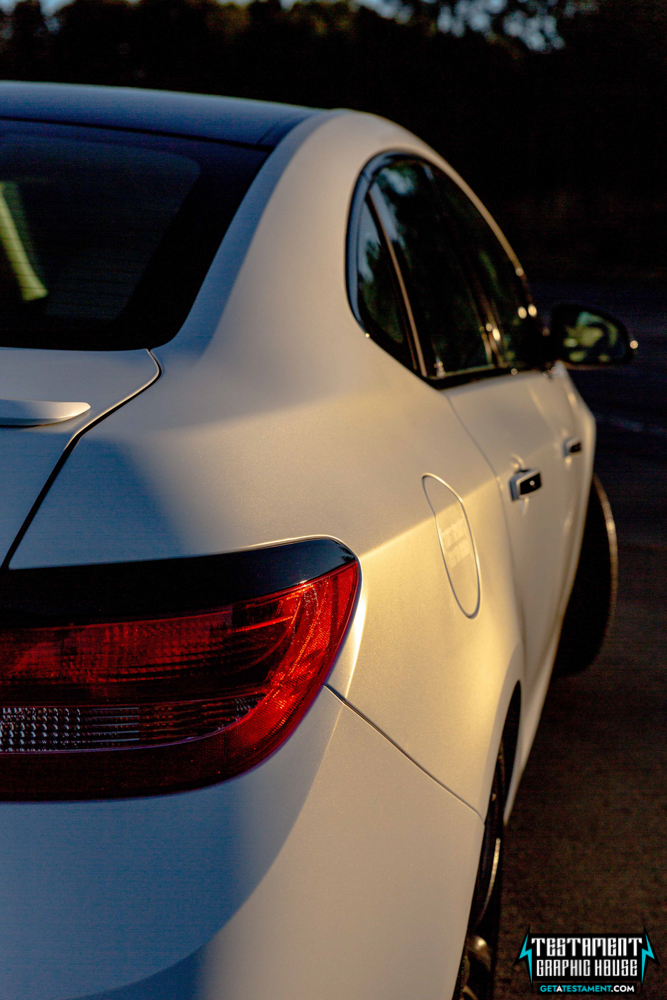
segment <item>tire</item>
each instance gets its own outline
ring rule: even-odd
[[[502,879],[502,855],[504,827],[504,810],[506,799],[506,775],[504,746],[501,744],[494,775],[476,881],[464,948],[453,1000],[492,1000],[500,922]]]
[[[571,594],[565,614],[554,666],[554,676],[566,676],[580,673],[593,663],[601,649],[613,616],[616,598],[618,574],[618,559],[615,523],[609,502],[598,476],[594,475],[592,480],[579,562]]]

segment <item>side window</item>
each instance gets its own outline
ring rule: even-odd
[[[454,181],[439,171],[434,171],[437,184],[446,207],[455,219],[466,253],[474,268],[493,321],[493,334],[501,363],[505,365],[531,365],[536,357],[537,343],[540,333],[535,311],[523,280],[523,272],[517,273],[517,269],[493,231],[476,207]]]
[[[392,247],[404,281],[413,321],[423,352],[424,375],[433,378],[490,368],[493,361],[484,333],[484,326],[462,264],[455,240],[455,235],[445,216],[444,208],[427,165],[410,158],[396,158],[381,169],[374,179],[369,196]]]
[[[356,254],[357,305],[361,320],[368,333],[386,350],[409,368],[414,368],[412,352],[400,289],[389,252],[379,231],[372,209],[365,199],[362,206],[358,222]]]

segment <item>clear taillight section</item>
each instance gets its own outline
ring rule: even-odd
[[[82,798],[150,794],[192,788],[234,776],[260,762],[290,734],[309,707],[327,675],[343,639],[354,605],[359,579],[357,562],[353,562],[282,592],[183,617],[3,630],[0,634],[0,795],[5,798]]]

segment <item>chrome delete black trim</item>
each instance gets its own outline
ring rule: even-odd
[[[282,591],[355,561],[355,555],[340,542],[329,538],[315,538],[216,555],[117,563],[6,570],[0,573],[0,626],[31,626],[119,621],[186,615]]]

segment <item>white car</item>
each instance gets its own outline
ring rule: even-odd
[[[491,997],[499,909],[502,833],[535,732],[558,646],[561,670],[581,669],[593,658],[604,634],[613,588],[613,520],[592,477],[595,424],[562,364],[626,361],[633,348],[622,324],[598,310],[565,304],[543,329],[513,251],[474,194],[435,152],[403,128],[371,115],[139,90],[10,83],[0,86],[0,388],[2,665],[0,679],[0,997],[13,1000],[443,1000]]]

